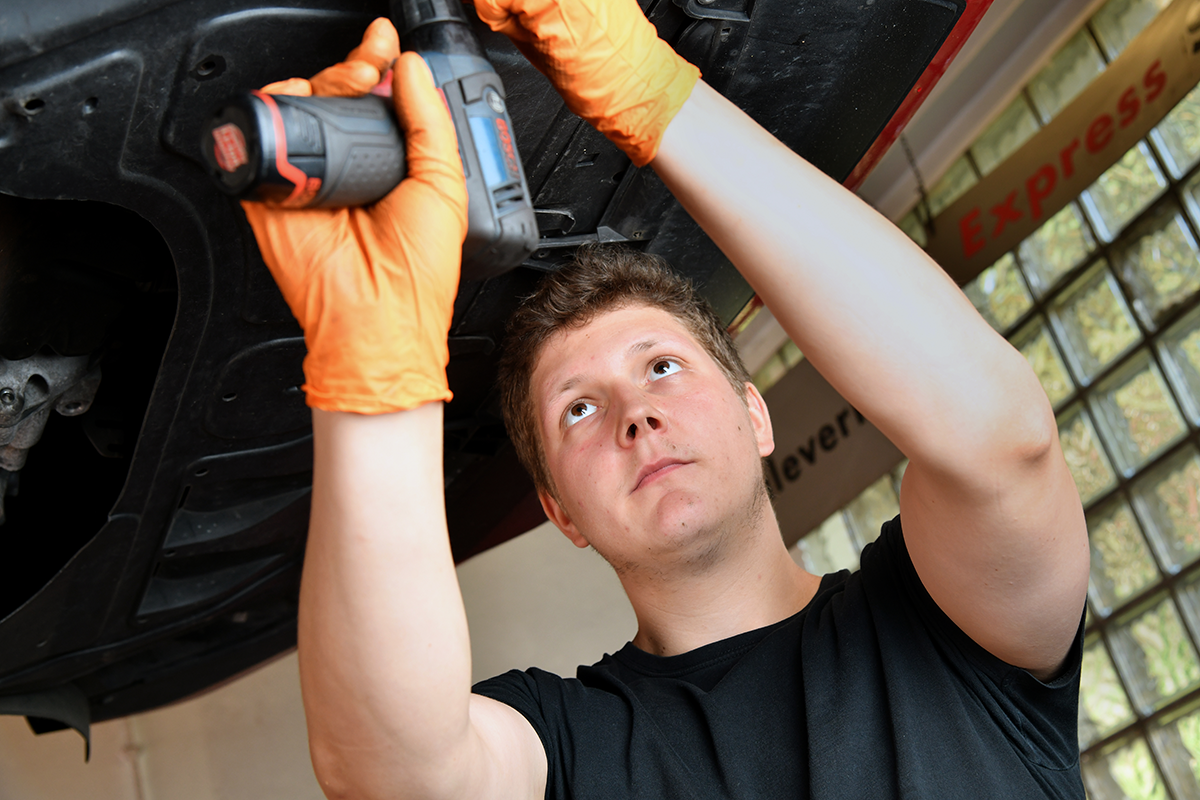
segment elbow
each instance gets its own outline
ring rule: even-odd
[[[321,789],[327,800],[373,800],[387,796],[389,800],[411,797],[402,791],[397,791],[394,786],[389,794],[384,795],[375,790],[370,781],[371,771],[358,768],[339,755],[333,748],[323,747],[310,741],[310,753],[314,774]]]
[[[378,752],[364,760],[347,758],[335,748],[310,741],[310,753],[314,774],[327,800],[442,800],[467,796],[462,792],[463,770],[455,768],[455,759],[423,760],[418,763],[390,758]]]
[[[1049,400],[1036,375],[1024,357],[1013,349],[1008,358],[1007,368],[995,369],[995,382],[991,401],[980,420],[987,426],[983,447],[994,456],[1009,463],[1030,465],[1039,464],[1059,450],[1057,423]]]
[[[1057,425],[1053,412],[1045,395],[1038,385],[1037,396],[1027,405],[1017,410],[1017,419],[1011,426],[1008,435],[1002,438],[1002,449],[1019,463],[1032,464],[1039,464],[1059,451]]]
[[[973,485],[977,480],[990,485],[999,470],[1007,474],[1011,471],[1039,470],[1060,451],[1056,419],[1046,394],[1022,357],[1018,355],[1025,373],[1015,369],[998,374],[995,383],[974,395],[963,408],[966,413],[958,417],[953,425],[943,425],[937,436],[927,440],[935,446],[929,458],[921,459],[928,465],[939,465],[944,473],[968,478]],[[915,453],[908,453],[914,461],[919,459]]]
[[[1029,379],[1022,393],[1022,399],[1013,410],[1016,417],[1009,441],[1012,454],[1020,461],[1026,463],[1040,463],[1060,452],[1058,428],[1054,412],[1045,391],[1027,364],[1023,364],[1028,372]]]
[[[327,800],[359,800],[362,796],[346,779],[347,771],[329,747],[323,747],[310,739],[310,756],[315,777]]]

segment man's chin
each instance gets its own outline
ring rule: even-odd
[[[684,502],[676,503],[660,503],[653,531],[649,537],[653,543],[650,548],[657,563],[664,567],[676,566],[687,567],[689,572],[699,569],[706,569],[720,562],[740,527],[719,515],[714,514],[700,502]]]

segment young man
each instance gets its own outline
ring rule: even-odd
[[[594,253],[551,279],[516,319],[506,351],[508,418],[551,520],[579,546],[593,546],[614,565],[638,616],[638,632],[630,645],[569,681],[534,670],[486,681],[471,694],[469,642],[445,530],[440,464],[447,335],[465,221],[463,184],[451,125],[420,58],[406,53],[395,62],[395,97],[408,145],[409,179],[371,209],[286,212],[245,205],[263,254],[307,335],[306,393],[314,411],[315,456],[312,518],[301,600],[301,672],[315,771],[330,798],[1081,797],[1074,729],[1088,546],[1081,506],[1060,451],[1052,410],[1025,360],[989,328],[945,274],[888,222],[791,152],[711,89],[657,37],[633,0],[476,0],[480,18],[509,35],[557,85],[570,107],[657,173],[760,294],[815,367],[909,456],[899,519],[889,524],[855,575],[812,577],[790,560],[764,494],[759,460],[773,448],[768,412],[717,324],[670,275],[635,254]],[[396,55],[395,30],[379,20],[343,65],[272,90],[357,95],[371,86]]]

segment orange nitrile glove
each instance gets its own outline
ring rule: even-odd
[[[467,194],[453,123],[423,59],[415,53],[398,54],[398,37],[390,21],[379,18],[368,28],[361,45],[342,63],[323,71],[308,81],[293,78],[264,88],[277,93],[353,96],[369,92],[394,60],[393,90],[399,122],[406,139],[407,177],[391,193],[369,207],[334,209],[282,209],[254,202],[242,202],[264,258],[291,309],[304,330],[308,352],[304,364],[308,405],[331,411],[386,413],[452,397],[444,372],[449,359],[447,339],[459,277],[461,250],[467,227]]]
[[[700,75],[699,71],[661,40],[635,0],[472,0],[479,17],[495,31],[505,33],[541,72],[548,76],[561,93],[570,109],[604,134],[630,157],[636,166],[643,166],[653,160],[667,125],[686,101]]]

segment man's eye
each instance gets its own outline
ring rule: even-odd
[[[593,404],[585,401],[577,401],[568,408],[566,416],[566,425],[570,426],[594,413],[597,407]]]
[[[680,365],[673,361],[666,359],[655,361],[652,366],[650,376],[651,381],[682,371]]]

